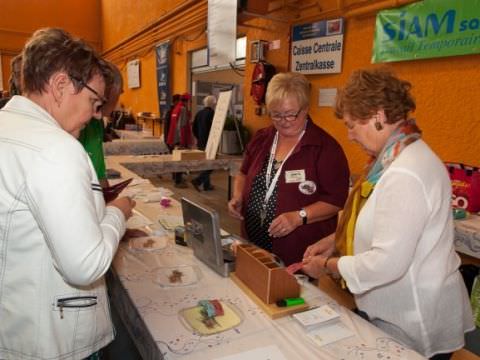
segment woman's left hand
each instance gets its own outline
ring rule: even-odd
[[[268,231],[270,236],[275,237],[283,237],[294,231],[297,227],[301,225],[302,221],[297,211],[290,212],[284,213],[275,218],[270,225]]]

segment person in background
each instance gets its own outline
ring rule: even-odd
[[[21,76],[22,58],[22,54],[18,54],[18,55],[14,57],[11,61],[11,74],[9,80],[9,90],[10,96],[19,95],[21,95],[22,91],[21,84]]]
[[[371,157],[367,170],[352,189],[337,232],[309,247],[305,253],[303,271],[313,277],[318,277],[327,270],[341,275],[354,296],[358,308],[364,316],[384,331],[425,356],[434,359],[449,359],[452,351],[464,346],[464,332],[473,329],[472,315],[465,286],[459,271],[460,260],[454,249],[453,242],[454,229],[451,206],[451,184],[444,164],[421,138],[421,132],[409,113],[415,110],[415,102],[410,93],[411,85],[384,68],[355,71],[337,98],[336,116],[344,121],[350,140],[359,144]]]
[[[118,198],[106,206],[96,174],[86,153],[77,139],[81,130],[93,116],[100,116],[104,98],[105,81],[102,71],[104,63],[89,46],[60,29],[46,28],[35,32],[27,42],[22,52],[22,96],[15,95],[0,112],[0,224],[0,246],[3,250],[0,259],[0,359],[92,359],[98,356],[98,351],[113,340],[114,332],[111,321],[104,277],[112,261],[135,203],[128,198]]]
[[[180,100],[181,95],[179,94],[174,94],[172,97],[172,103],[169,110],[167,112],[165,116],[165,119],[163,133],[164,141],[169,149],[171,153],[173,149],[174,148],[169,146],[167,142],[171,120],[171,115],[173,110],[177,104]]]
[[[2,98],[0,100],[0,109],[4,107],[7,102],[15,95],[21,95],[21,74],[22,58],[21,54],[19,54],[12,59],[10,64],[11,68],[11,73],[9,79],[9,91],[4,91]]]
[[[194,120],[192,128],[194,136],[197,140],[197,148],[200,150],[205,150],[207,143],[214,115],[214,108],[216,104],[216,98],[212,95],[204,97],[203,102],[204,108],[197,113]],[[192,180],[192,184],[197,191],[201,191],[201,186],[203,186],[203,190],[207,191],[214,190],[214,188],[210,182],[210,176],[213,170],[203,170],[198,176]]]
[[[177,147],[183,149],[187,149],[192,145],[191,122],[190,100],[191,98],[190,94],[184,93],[172,109],[169,121],[168,135],[166,139],[166,143],[171,150]],[[188,186],[183,178],[183,173],[179,172],[173,174],[175,183],[174,186],[178,188],[187,188]]]
[[[79,140],[88,154],[92,162],[101,185],[103,188],[108,187],[108,181],[106,177],[106,170],[104,153],[103,149],[104,131],[104,124],[102,115],[107,116],[112,112],[116,105],[119,97],[123,90],[123,80],[119,70],[113,63],[107,63],[103,70],[105,77],[108,81],[106,101],[103,105],[100,116],[99,118],[92,118],[81,132],[79,138]]]
[[[244,237],[248,240],[280,257],[286,265],[301,261],[307,247],[335,230],[337,222],[337,214],[342,208],[348,193],[349,179],[348,163],[341,147],[329,134],[313,123],[308,114],[309,108],[310,86],[308,80],[300,73],[279,73],[273,77],[268,86],[266,94],[266,106],[273,124],[266,128],[259,130],[247,146],[240,174],[235,177],[233,195],[228,205],[230,214],[235,217],[243,220],[242,227]]]
[[[167,141],[171,122],[171,118],[172,112],[175,107],[180,100],[181,96],[180,94],[174,94],[172,97],[172,103],[169,110],[167,112],[165,116],[165,120],[163,132],[164,141],[170,153],[172,153],[174,146],[170,146]],[[181,184],[185,181],[183,181],[183,176],[181,172],[172,173],[172,179],[174,182],[174,184]]]

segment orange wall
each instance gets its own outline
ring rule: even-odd
[[[188,55],[190,51],[206,46],[207,0],[162,0],[133,2],[129,1],[101,0],[64,1],[60,0],[2,0],[2,14],[12,14],[0,17],[0,49],[2,56],[3,84],[7,88],[10,57],[19,52],[25,41],[35,29],[45,26],[59,26],[84,39],[99,49],[103,41],[106,57],[121,67],[126,80],[125,67],[127,61],[138,57],[141,61],[141,89],[127,89],[120,100],[135,113],[141,111],[158,112],[156,85],[154,46],[161,41],[170,40],[173,48],[171,61],[172,93],[183,92],[189,90]],[[459,161],[480,166],[480,103],[477,99],[480,89],[479,55],[453,57],[393,63],[389,64],[399,75],[411,81],[418,109],[414,115],[424,132],[424,138],[444,161]],[[373,13],[363,17],[347,17],[342,73],[331,75],[315,75],[307,77],[312,81],[311,114],[315,121],[337,138],[344,147],[354,172],[361,171],[366,157],[359,148],[347,141],[345,129],[334,117],[330,108],[317,108],[318,88],[341,87],[352,71],[358,68],[371,66],[370,61],[375,17]],[[268,51],[267,60],[276,66],[278,71],[288,70],[289,52],[289,25],[283,22],[257,19],[239,27],[237,32],[246,34],[248,45],[253,39],[280,40],[281,49]],[[270,123],[268,117],[254,115],[255,105],[250,97],[250,82],[253,65],[247,61],[245,72],[245,124],[254,131]],[[312,6],[301,12],[299,23],[318,20],[318,6]],[[329,0],[321,3],[324,11],[336,7],[337,1]],[[153,26],[155,31],[148,36],[131,37]],[[361,8],[365,2],[353,0],[344,0],[346,6],[354,5]],[[368,4],[383,4],[383,1],[371,0]],[[332,10],[331,17],[337,17],[339,13]],[[125,43],[128,37],[133,40]],[[304,4],[313,3],[305,0]]]
[[[389,64],[400,76],[412,82],[418,109],[414,115],[424,132],[424,138],[444,161],[459,161],[480,166],[480,102],[477,97],[480,92],[480,55],[463,56],[393,63]],[[136,40],[126,43],[123,52],[119,49],[108,51],[128,36],[149,25],[159,13],[168,15],[170,11],[163,1],[153,2],[152,8],[146,5],[133,6],[110,0],[103,0],[103,38],[106,45],[106,56],[122,67],[128,59],[139,58],[142,62],[142,88],[135,90],[127,90],[121,99],[127,107],[132,107],[133,112],[144,111],[158,112],[156,96],[153,46],[155,42],[151,40],[150,47],[144,47],[136,53],[127,49]],[[319,88],[341,87],[354,69],[372,66],[370,62],[375,18],[375,12],[357,17],[347,16],[342,74],[307,76],[312,83],[311,106],[310,113],[316,123],[323,127],[341,143],[347,154],[352,171],[358,174],[362,169],[367,158],[357,146],[348,142],[345,130],[341,122],[335,119],[331,108],[321,108],[317,106]],[[173,85],[172,92],[182,92],[188,90],[188,51],[206,46],[206,37],[201,30],[206,28],[207,12],[206,0],[194,1],[187,0],[191,5],[188,10],[163,23],[159,22],[157,40],[171,40],[173,44],[171,64]],[[253,40],[280,40],[281,49],[268,51],[266,59],[280,71],[288,71],[289,55],[290,27],[286,22],[257,19],[238,27],[238,33],[246,33],[248,45]],[[269,124],[268,116],[255,116],[255,106],[249,94],[253,65],[246,61],[244,105],[245,124],[254,131]],[[300,23],[320,20],[317,7],[312,6],[301,13],[301,18],[294,23]],[[337,17],[341,14],[333,9],[339,2],[327,1],[321,5],[333,7],[329,18]],[[360,9],[366,2],[350,0],[345,0],[344,4]],[[115,14],[121,18],[116,22],[123,25],[119,28],[114,25],[110,12],[115,5]],[[382,4],[386,2],[373,0],[367,4]],[[170,1],[170,5],[179,3],[184,6],[185,2]],[[186,21],[193,16],[197,17],[195,21]],[[126,11],[126,18],[121,20]]]
[[[155,45],[165,41],[170,41],[171,47],[170,70],[172,93],[183,93],[189,90],[189,52],[206,46],[207,2],[195,0],[179,1],[181,0],[141,2],[136,3],[124,1],[102,0],[102,26],[105,57],[116,64],[122,71],[125,80],[124,91],[119,101],[134,114],[141,112],[159,113],[157,97],[155,59]],[[129,89],[127,85],[126,66],[128,61],[139,58],[141,66],[140,76],[141,88]],[[137,34],[132,41],[127,41],[133,34]],[[183,11],[172,9],[178,5]]]
[[[412,92],[417,101],[417,111],[413,114],[424,133],[424,138],[443,161],[459,161],[480,166],[480,103],[477,98],[480,91],[480,55],[469,55],[425,60],[390,63],[391,68],[401,77],[409,80],[413,86]],[[341,87],[351,72],[358,68],[373,66],[370,63],[375,17],[370,16],[362,19],[347,19],[342,74],[329,76],[310,76],[313,86],[312,104],[317,102],[318,87]],[[314,107],[311,115],[319,119],[322,126],[339,140],[346,151],[353,171],[360,172],[364,163],[365,157],[358,147],[348,142],[345,129],[333,116],[331,109]]]
[[[63,28],[76,36],[81,37],[98,50],[101,50],[100,13],[100,0],[1,0],[0,11],[0,53],[2,57],[3,82],[4,88],[8,89],[8,78],[10,74],[10,58],[20,52],[25,42],[36,29],[44,27],[58,27]]]
[[[101,24],[103,31],[103,50],[107,50],[121,41],[142,29],[147,25],[152,23],[170,10],[181,4],[183,0],[159,0],[137,1],[101,0]]]
[[[480,166],[480,103],[478,94],[480,94],[480,55],[461,56],[391,63],[387,64],[400,76],[410,81],[413,86],[412,92],[417,101],[417,110],[413,115],[423,131],[424,138],[443,161],[457,161]],[[352,71],[361,68],[373,66],[371,60],[375,20],[375,13],[357,18],[351,17],[346,19],[342,73],[329,75],[308,75],[312,85],[310,113],[315,122],[324,128],[340,142],[347,154],[352,172],[358,173],[362,171],[367,158],[361,149],[348,141],[346,131],[342,123],[335,118],[331,108],[317,107],[319,88],[341,87],[345,83]],[[281,49],[267,52],[267,60],[276,66],[279,71],[286,70],[289,57],[289,47],[284,39],[288,36],[285,30],[272,31],[276,23],[264,21],[256,24],[268,28],[264,30],[252,30],[248,32],[249,40],[258,39],[270,40],[281,39]],[[258,117],[254,113],[254,105],[249,95],[250,85],[245,85],[245,102],[246,125],[253,130],[270,123],[267,116]],[[248,84],[251,77],[252,66],[247,66],[247,74],[245,78]],[[300,19],[297,23],[303,23]]]
[[[399,76],[410,81],[413,86],[412,92],[417,102],[417,110],[413,115],[423,131],[424,138],[443,161],[458,161],[480,166],[480,102],[477,97],[480,92],[480,55],[470,55],[413,61],[397,62],[388,64]],[[343,60],[343,71],[340,75],[308,76],[313,84],[312,105],[317,103],[318,87],[341,87],[351,72],[358,68],[374,66],[370,64],[375,16],[371,16],[361,19],[347,19]],[[362,151],[355,145],[347,142],[346,131],[340,121],[336,120],[330,108],[319,108],[314,106],[311,114],[324,128],[338,139],[347,153],[352,171],[360,172],[366,159]]]

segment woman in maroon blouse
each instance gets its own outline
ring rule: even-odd
[[[242,225],[243,236],[257,245],[278,255],[287,265],[302,260],[303,254],[307,247],[335,230],[337,222],[337,213],[342,209],[348,193],[349,175],[347,160],[341,147],[330,135],[313,123],[308,114],[310,86],[306,78],[299,73],[281,73],[274,76],[267,87],[266,104],[273,125],[259,130],[247,147],[240,173],[235,179],[233,196],[228,205],[230,214],[235,217],[243,220]]]

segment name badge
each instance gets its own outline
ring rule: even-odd
[[[295,170],[285,171],[285,182],[288,183],[297,183],[304,182],[305,180],[305,170],[301,169],[303,170]]]

